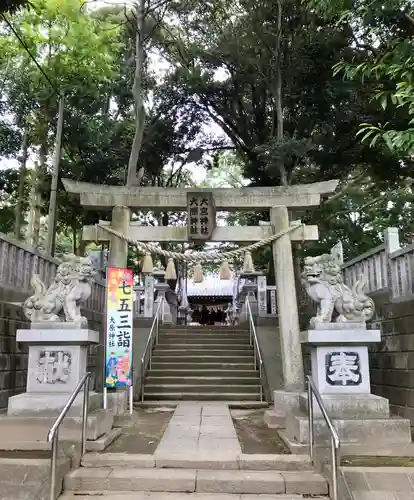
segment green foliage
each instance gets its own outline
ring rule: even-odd
[[[410,13],[413,3],[405,0],[393,0],[385,4],[376,0],[361,0],[352,2],[348,0],[331,1],[321,0],[310,0],[306,3],[329,19],[334,19],[338,25],[354,32],[356,50],[352,61],[343,59],[334,65],[334,74],[342,74],[345,79],[361,82],[369,87],[373,99],[385,110],[389,107],[400,109],[407,114],[403,123],[394,120],[381,124],[372,122],[362,123],[358,134],[362,141],[366,141],[374,148],[380,138],[391,151],[403,156],[410,156],[414,150],[414,89],[413,85],[414,71],[413,47],[414,20]]]

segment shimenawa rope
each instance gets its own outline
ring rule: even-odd
[[[112,235],[117,237],[135,246],[141,250],[155,254],[162,255],[168,258],[172,258],[179,261],[188,262],[212,262],[224,260],[229,260],[249,252],[270,244],[281,237],[305,226],[303,223],[297,223],[292,225],[288,228],[276,234],[245,247],[229,251],[221,252],[217,250],[187,253],[172,252],[159,248],[154,245],[136,241],[109,227],[101,224],[96,224],[96,228],[100,228]]]

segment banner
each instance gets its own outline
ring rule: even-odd
[[[106,341],[106,358],[105,367],[106,373],[105,386],[110,388],[131,386],[133,382],[132,377],[133,373],[132,360],[133,310],[133,274],[132,270],[121,268],[108,268],[107,273]]]

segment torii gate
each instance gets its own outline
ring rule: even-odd
[[[330,195],[336,190],[339,180],[334,180],[286,187],[200,188],[182,188],[136,187],[100,185],[64,179],[63,183],[67,192],[79,196],[81,205],[86,209],[97,210],[112,210],[111,228],[135,240],[144,242],[159,241],[187,241],[187,227],[153,227],[141,226],[134,222],[130,222],[130,209],[151,209],[157,211],[183,211],[187,209],[187,193],[199,192],[212,193],[217,211],[270,211],[270,226],[226,227],[216,227],[210,241],[255,242],[288,229],[292,223],[289,218],[289,209],[293,215],[301,210],[319,206],[322,196]],[[301,350],[298,312],[291,241],[318,240],[318,226],[303,226],[282,236],[272,243],[272,247],[276,282],[284,382],[284,389],[288,391],[303,390],[303,368]],[[110,236],[102,229],[96,230],[95,226],[84,226],[83,231],[83,240],[90,240],[110,241],[109,265],[115,267],[126,267],[128,244],[116,236]]]

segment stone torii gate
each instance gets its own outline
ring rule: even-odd
[[[215,227],[210,241],[239,242],[255,242],[288,229],[294,223],[292,219],[302,210],[320,206],[321,197],[332,194],[336,189],[338,184],[337,180],[286,187],[202,188],[167,188],[114,186],[100,185],[63,179],[64,187],[68,193],[79,196],[81,205],[86,209],[97,210],[112,210],[112,221],[109,227],[137,241],[145,242],[158,241],[168,241],[183,242],[188,240],[187,227],[147,227],[130,221],[130,210],[150,209],[156,211],[187,211],[187,192],[212,193],[217,211],[270,211],[270,226],[226,227]],[[291,241],[318,240],[318,226],[302,226],[280,237],[272,243],[272,247],[276,282],[284,382],[284,390],[289,391],[303,390],[303,371],[298,314]],[[82,239],[92,241],[110,241],[109,265],[115,267],[126,267],[128,243],[94,226],[84,226]]]

